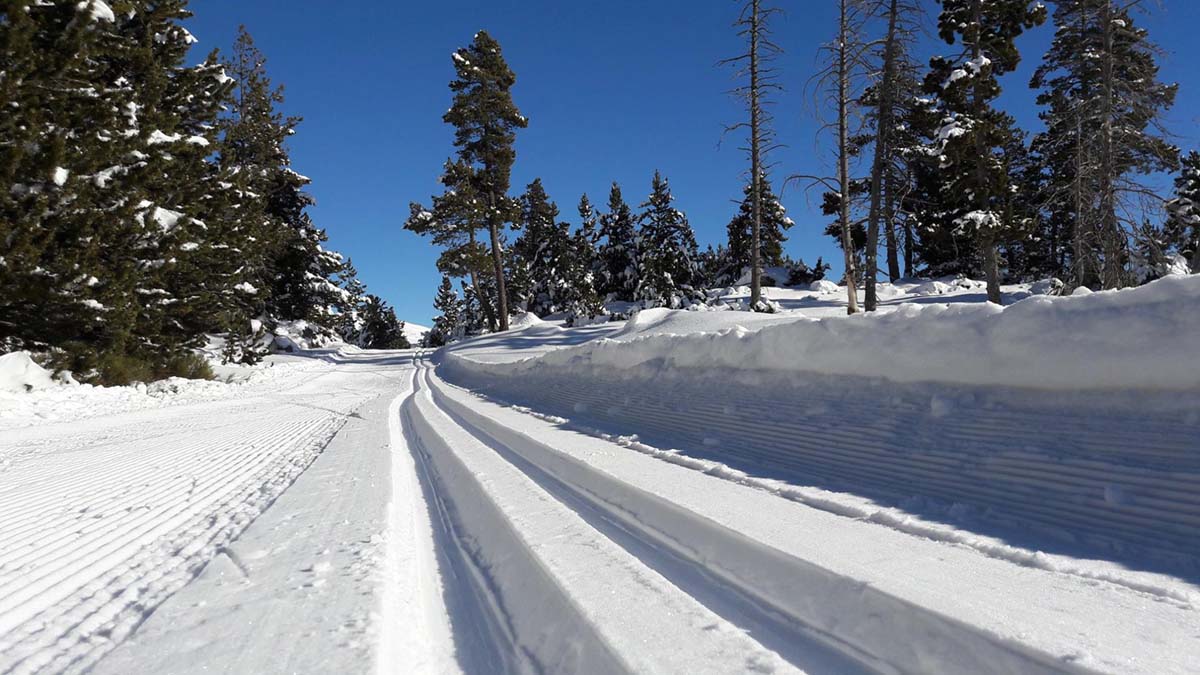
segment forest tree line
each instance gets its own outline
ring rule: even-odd
[[[287,321],[315,342],[338,338],[365,346],[405,346],[401,324],[388,304],[367,292],[350,261],[324,247],[326,233],[309,218],[309,179],[293,170],[287,146],[301,119],[282,115],[283,89],[272,84],[263,57],[244,28],[227,58],[215,51],[196,66],[186,64],[195,39],[182,25],[190,15],[186,0],[92,0],[64,2],[0,0],[0,186],[0,320],[0,351],[30,350],[56,369],[71,370],[82,380],[118,384],[175,375],[206,375],[207,365],[193,351],[211,336],[220,336],[226,361],[253,363],[266,351],[275,326]]]
[[[771,125],[772,97],[790,78],[776,69],[771,23],[781,8],[760,0],[747,0],[733,25],[747,50],[725,62],[735,65],[746,116],[728,128],[746,135],[747,168],[743,202],[728,227],[728,243],[701,251],[685,215],[674,207],[666,178],[655,173],[649,197],[633,212],[614,183],[603,213],[582,197],[576,227],[560,221],[558,209],[537,180],[516,196],[508,194],[516,133],[529,125],[511,97],[516,78],[495,39],[484,31],[453,55],[452,105],[443,120],[455,128],[456,155],[446,161],[440,180],[445,189],[428,207],[414,202],[406,227],[442,246],[434,340],[506,328],[510,309],[583,320],[602,314],[604,303],[674,307],[705,301],[704,289],[741,280],[751,286],[750,310],[772,311],[759,295],[766,267],[792,266],[796,283],[820,278],[826,266],[786,260],[781,250],[789,220],[774,188],[796,182],[822,189],[828,231],[843,251],[849,311],[855,313],[862,288],[867,312],[878,307],[878,278],[959,275],[986,279],[989,301],[1000,303],[1000,284],[1057,278],[1064,288],[1118,289],[1169,274],[1200,272],[1200,153],[1180,153],[1164,124],[1178,87],[1159,79],[1160,52],[1137,22],[1155,7],[1139,1],[1054,0],[1051,9],[1034,0],[939,0],[937,17],[927,17],[921,0],[832,0],[838,20],[821,52],[823,70],[817,74],[826,142],[837,165],[831,176],[771,175],[768,154],[779,151]],[[996,104],[1003,77],[1022,61],[1017,38],[1049,20],[1056,34],[1027,85],[1036,92],[1043,129],[1031,134]],[[924,64],[917,57],[932,19],[941,53]],[[1155,182],[1168,172],[1177,174],[1172,194],[1160,194]]]

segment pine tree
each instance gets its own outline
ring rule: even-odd
[[[1031,0],[943,0],[939,23],[939,36],[949,45],[960,43],[963,48],[957,56],[933,58],[925,90],[937,96],[943,124],[938,136],[938,150],[945,186],[943,196],[956,196],[959,202],[951,207],[957,229],[967,234],[979,250],[990,302],[1001,304],[999,246],[1011,233],[1011,224],[1005,221],[1005,201],[1009,192],[1009,169],[1001,150],[1014,142],[1015,124],[1010,116],[993,108],[992,103],[1000,92],[998,77],[1015,69],[1021,60],[1014,41],[1027,29],[1039,25],[1045,20],[1045,7]]]
[[[365,349],[380,350],[410,349],[411,345],[404,333],[404,324],[397,319],[394,309],[376,295],[368,294],[362,308],[362,315],[363,327],[359,345]]]
[[[1049,107],[1043,114],[1047,129],[1039,138],[1039,150],[1047,159],[1049,194],[1070,231],[1074,284],[1117,288],[1133,281],[1129,270],[1130,240],[1144,230],[1142,197],[1149,192],[1137,176],[1175,169],[1178,164],[1178,149],[1166,140],[1161,117],[1174,103],[1178,85],[1159,82],[1156,49],[1149,41],[1145,30],[1134,25],[1131,3],[1119,7],[1110,0],[1059,0],[1055,10],[1056,37],[1030,84],[1042,90],[1038,102]]]
[[[258,309],[271,321],[306,321],[315,338],[330,339],[341,292],[335,280],[344,263],[338,254],[323,249],[328,235],[314,224],[306,210],[316,202],[304,190],[312,181],[293,170],[286,140],[295,134],[301,118],[283,116],[277,109],[284,101],[282,87],[273,87],[265,69],[266,60],[247,31],[241,27],[227,70],[236,84],[236,97],[231,116],[225,122],[219,158],[223,167],[237,176],[236,183],[248,199],[244,199],[238,214],[238,231],[233,233],[245,254],[241,268],[248,277],[239,287],[258,289]]]
[[[529,278],[527,294],[526,309],[542,317],[565,310],[571,291],[570,265],[574,252],[568,224],[557,222],[559,211],[555,203],[550,201],[539,179],[534,179],[521,199],[520,235],[513,247],[513,255],[520,260]]]
[[[508,330],[509,310],[505,282],[502,234],[505,224],[513,221],[518,210],[517,202],[508,196],[511,169],[515,159],[515,131],[529,125],[512,100],[510,91],[517,78],[503,58],[499,43],[484,31],[479,31],[470,46],[457,50],[453,56],[457,77],[449,86],[455,94],[453,103],[443,120],[455,127],[455,145],[459,150],[460,163],[474,194],[480,200],[484,224],[489,232],[498,330]]]
[[[601,268],[598,245],[600,233],[597,227],[599,216],[585,193],[581,198],[578,208],[581,221],[580,227],[571,238],[571,250],[567,259],[566,276],[567,282],[566,310],[568,314],[567,323],[573,325],[583,320],[591,320],[605,314],[605,307],[598,287]]]
[[[603,240],[600,250],[602,273],[600,292],[612,301],[625,302],[634,301],[639,282],[639,257],[636,224],[631,210],[624,200],[619,186],[614,182],[611,187],[607,212],[600,217],[600,234]]]
[[[784,263],[783,244],[786,240],[785,232],[795,224],[786,214],[786,210],[775,195],[767,178],[763,176],[759,182],[759,259],[762,267],[781,267]],[[738,212],[727,226],[728,246],[726,262],[728,266],[720,276],[723,283],[735,283],[753,263],[754,184],[746,185],[743,199]]]
[[[602,233],[599,228],[600,214],[595,208],[586,194],[583,194],[577,207],[580,218],[580,226],[574,236],[576,253],[584,258],[580,263],[580,267],[592,274],[594,280],[598,284],[602,275],[602,264],[600,256],[600,245]],[[600,288],[595,288],[598,293]]]
[[[104,255],[115,250],[109,237],[116,224],[132,222],[133,205],[105,214],[108,198],[98,177],[107,167],[120,165],[122,148],[110,143],[130,126],[126,105],[132,103],[130,86],[102,79],[103,63],[116,49],[114,18],[90,12],[87,5],[6,0],[0,10],[0,108],[0,207],[0,350],[59,348],[62,364],[83,372],[96,367],[98,353],[123,352],[132,320],[109,320],[109,306],[123,305],[130,292],[132,271],[110,274]],[[94,96],[98,86],[111,88],[110,98]]]
[[[424,236],[430,236],[435,245],[442,246],[444,250],[437,263],[438,270],[453,277],[468,277],[473,288],[480,288],[480,280],[492,274],[492,263],[487,248],[476,238],[485,220],[484,201],[475,190],[472,180],[475,172],[462,161],[455,162],[447,161],[440,181],[445,189],[444,194],[433,197],[432,210],[417,203],[410,204],[410,215],[404,228]],[[490,303],[486,302],[480,308],[489,326],[494,328],[497,324]],[[520,290],[524,290],[527,284],[522,283]]]
[[[698,247],[686,216],[672,205],[674,200],[667,180],[656,171],[652,184],[652,191],[642,208],[637,248],[639,252],[639,282],[635,298],[646,306],[660,306],[679,308],[699,300],[701,295],[695,284],[699,277],[697,265]]]
[[[1174,181],[1175,197],[1166,203],[1168,217],[1165,228],[1164,237],[1171,247],[1190,261],[1191,273],[1200,273],[1200,153],[1192,151],[1182,160],[1182,170]]]
[[[454,289],[449,276],[444,275],[433,304],[439,314],[426,337],[426,346],[433,347],[440,347],[463,336],[465,328],[463,314],[463,303]]]

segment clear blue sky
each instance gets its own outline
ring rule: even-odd
[[[239,24],[246,25],[267,57],[270,76],[286,88],[285,112],[306,118],[291,145],[295,169],[313,178],[314,218],[329,233],[331,247],[353,258],[367,287],[393,304],[402,319],[428,325],[432,317],[431,299],[440,277],[435,268],[436,251],[428,241],[402,230],[410,201],[428,202],[443,162],[452,152],[451,131],[440,119],[450,102],[451,52],[484,28],[499,40],[519,79],[513,95],[531,125],[519,135],[513,181],[514,193],[539,176],[565,216],[576,223],[575,206],[582,192],[603,205],[611,181],[617,180],[634,207],[645,197],[655,168],[669,177],[679,208],[688,213],[701,245],[721,242],[740,193],[746,162],[733,137],[720,144],[723,125],[739,121],[740,107],[726,92],[736,83],[716,61],[738,53],[740,46],[730,26],[740,4],[731,0],[461,0],[455,2],[268,0],[196,0],[188,27],[200,40],[198,51],[228,50]],[[816,68],[817,49],[834,31],[834,3],[818,0],[776,1],[787,13],[776,21],[776,39],[787,51],[777,64],[787,90],[775,110],[779,139],[789,147],[775,153],[775,175],[829,173],[828,154],[816,146],[814,109],[804,86]],[[1182,83],[1171,121],[1181,147],[1200,148],[1200,74],[1194,69],[1200,1],[1166,0],[1141,22],[1164,49],[1163,78]],[[786,250],[811,262],[820,255],[836,263],[837,251],[825,235],[818,194],[792,187],[782,197],[796,223]],[[1045,26],[1022,39],[1023,70],[1007,78],[1002,104],[1029,130],[1038,125],[1028,76],[1052,35]]]

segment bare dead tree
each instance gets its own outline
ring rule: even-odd
[[[864,0],[836,0],[838,8],[838,25],[835,39],[821,47],[820,53],[826,65],[809,81],[821,95],[824,106],[835,110],[835,120],[823,122],[819,134],[832,132],[836,140],[835,154],[836,176],[792,175],[788,180],[808,180],[811,185],[821,185],[838,196],[838,221],[844,258],[848,305],[847,314],[856,314],[859,310],[857,287],[858,274],[852,232],[856,224],[851,220],[852,184],[850,164],[855,148],[852,144],[852,137],[863,122],[859,108],[865,75],[870,71],[869,54],[870,46],[863,39],[872,3]]]
[[[720,65],[732,65],[737,67],[736,77],[745,80],[745,84],[734,89],[732,93],[746,103],[749,120],[726,127],[726,133],[743,129],[748,130],[748,145],[743,148],[749,154],[752,206],[751,259],[751,290],[750,307],[752,311],[766,311],[767,305],[761,301],[762,273],[762,185],[766,170],[766,156],[775,146],[772,124],[773,118],[768,109],[773,102],[769,95],[780,90],[776,70],[769,65],[783,50],[770,39],[769,19],[782,11],[777,8],[764,6],[763,0],[745,0],[738,19],[734,24],[739,36],[747,41],[747,52],[722,61]]]
[[[896,281],[900,274],[894,219],[895,209],[892,172],[899,159],[897,149],[892,141],[896,120],[896,106],[904,81],[915,81],[914,63],[910,50],[918,35],[923,8],[912,0],[877,0],[869,11],[886,19],[886,29],[882,39],[880,61],[873,92],[875,105],[874,120],[875,127],[874,154],[871,171],[865,270],[865,308],[868,312],[876,310],[878,304],[877,279],[879,240],[881,221],[886,230],[888,274],[891,281]]]

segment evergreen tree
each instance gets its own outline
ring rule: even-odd
[[[960,43],[964,49],[955,57],[934,57],[926,83],[926,91],[937,96],[942,121],[937,148],[944,180],[943,198],[955,198],[956,203],[942,202],[954,215],[956,229],[966,234],[977,249],[986,279],[988,301],[1001,303],[999,245],[1012,235],[1011,224],[1005,220],[1010,174],[1002,149],[1012,146],[1017,133],[1013,119],[991,105],[1000,92],[998,77],[1017,68],[1020,58],[1014,40],[1027,29],[1041,24],[1045,18],[1045,7],[1031,0],[943,0],[938,24],[940,37],[949,45]]]
[[[93,176],[122,162],[122,148],[99,140],[117,141],[130,126],[126,105],[132,104],[131,86],[102,80],[103,64],[121,46],[115,35],[115,18],[91,13],[70,3],[47,3],[30,0],[8,0],[0,4],[0,108],[0,185],[0,320],[0,349],[63,349],[66,363],[80,370],[95,368],[98,354],[123,351],[128,338],[129,317],[109,318],[109,308],[124,304],[130,292],[132,269],[110,274],[104,257],[117,249],[110,242],[117,224],[132,230],[133,205],[104,215],[107,197]],[[100,86],[112,89],[109,100],[93,95]]]
[[[449,85],[455,95],[453,103],[443,120],[455,127],[455,145],[459,150],[459,162],[473,193],[480,201],[482,220],[488,231],[496,298],[496,325],[501,332],[508,329],[509,313],[502,246],[502,231],[506,223],[513,222],[519,209],[517,202],[508,196],[511,169],[515,159],[515,131],[529,124],[513,102],[510,90],[517,80],[502,55],[499,43],[484,31],[479,31],[470,46],[457,50],[453,55],[457,78]]]
[[[1042,90],[1038,102],[1047,107],[1042,116],[1047,127],[1036,143],[1046,162],[1047,194],[1057,217],[1052,222],[1068,231],[1074,284],[1115,288],[1133,281],[1129,268],[1130,240],[1144,230],[1152,240],[1158,235],[1142,227],[1143,197],[1148,191],[1137,176],[1176,168],[1179,150],[1165,139],[1161,116],[1174,102],[1178,85],[1159,82],[1155,47],[1149,42],[1146,31],[1133,23],[1132,2],[1119,7],[1110,0],[1059,0],[1054,16],[1058,29],[1054,40],[1030,85]]]
[[[529,279],[526,309],[542,317],[565,310],[571,293],[571,260],[575,253],[568,224],[557,222],[559,209],[548,197],[539,179],[534,179],[521,199],[520,235],[513,247],[513,255],[521,261]]]
[[[600,256],[600,243],[602,234],[599,228],[600,215],[585,193],[581,198],[577,208],[580,218],[580,226],[574,236],[576,253],[584,258],[578,265],[592,274],[595,281],[598,285],[602,276],[602,264]]]
[[[783,244],[786,240],[785,231],[791,228],[794,224],[773,192],[769,180],[764,175],[759,182],[759,220],[760,262],[763,267],[780,267],[784,264]],[[744,197],[738,212],[727,226],[728,241],[727,262],[728,266],[721,277],[731,283],[737,281],[752,264],[753,254],[754,185],[749,183],[744,190]]]
[[[607,212],[600,217],[600,233],[603,243],[600,249],[601,275],[600,292],[610,300],[622,302],[634,302],[639,282],[639,269],[638,240],[635,220],[631,210],[624,200],[619,186],[614,182],[611,187]]]
[[[362,308],[363,329],[360,339],[360,346],[366,349],[386,349],[390,350],[399,349],[410,349],[411,345],[404,333],[404,323],[398,320],[393,308],[377,296],[368,294]]]
[[[1175,197],[1166,203],[1168,216],[1164,234],[1165,241],[1176,251],[1190,261],[1191,273],[1200,273],[1200,153],[1192,151],[1183,159],[1181,173],[1175,180]]]
[[[480,280],[492,274],[492,262],[487,249],[478,239],[478,233],[485,221],[485,203],[476,191],[472,180],[474,171],[462,161],[455,162],[447,161],[440,182],[446,189],[442,195],[433,197],[431,210],[417,203],[410,204],[410,215],[404,227],[418,234],[431,237],[434,244],[445,248],[437,263],[438,270],[453,277],[468,277],[472,287],[480,288]],[[495,327],[496,323],[490,304],[485,302],[480,308],[489,326]],[[528,284],[522,281],[518,290],[524,292]]]
[[[434,301],[434,307],[439,313],[426,337],[426,346],[433,347],[439,347],[461,337],[464,332],[463,304],[453,287],[449,276],[443,275],[442,281]]]
[[[342,291],[334,280],[344,264],[340,256],[322,248],[328,236],[313,223],[306,210],[316,202],[304,190],[312,182],[292,169],[286,142],[295,132],[301,118],[283,116],[276,108],[284,102],[282,87],[273,87],[265,68],[266,60],[247,31],[242,26],[226,69],[237,85],[232,114],[223,122],[224,134],[220,148],[220,165],[236,176],[235,183],[245,197],[237,215],[238,230],[230,233],[243,253],[240,268],[247,277],[239,286],[245,292],[254,287],[260,300],[256,308],[270,321],[307,321],[313,328],[315,337],[330,337]]]
[[[672,206],[674,199],[670,191],[668,181],[657,171],[652,182],[652,191],[646,202],[642,204],[643,211],[640,221],[637,249],[641,254],[639,258],[639,283],[635,298],[646,306],[660,306],[680,308],[700,299],[701,294],[694,285],[699,278],[697,265],[698,251],[694,235],[685,215]]]

